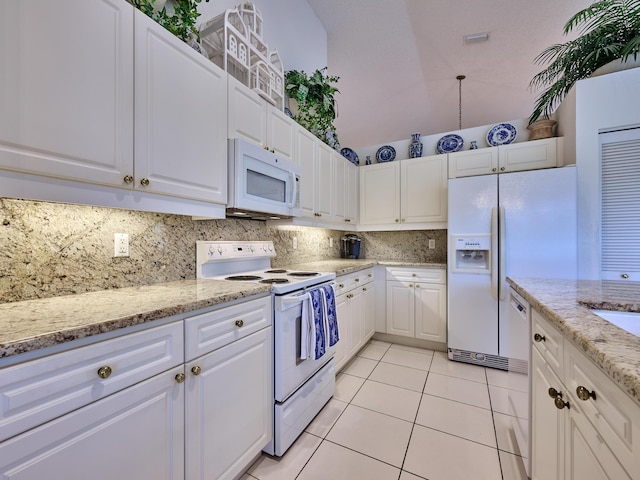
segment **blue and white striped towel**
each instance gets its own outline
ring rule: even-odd
[[[309,290],[302,304],[301,331],[301,349],[300,356],[301,360],[309,358],[318,359],[324,355],[326,351],[327,339],[326,317],[322,293],[320,289]]]
[[[335,298],[335,291],[333,285],[332,284],[322,287],[323,299],[323,303],[325,312],[325,316],[327,324],[328,341],[328,345],[331,346],[335,345],[339,340],[339,336],[336,307]]]

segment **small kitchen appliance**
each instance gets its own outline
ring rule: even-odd
[[[342,258],[351,259],[355,259],[359,258],[361,242],[361,240],[359,236],[355,234],[345,234],[341,239],[341,254]]]
[[[264,450],[267,454],[282,456],[286,451],[333,395],[335,391],[335,372],[334,357],[336,345],[327,346],[325,353],[318,358],[301,358],[301,332],[303,303],[311,291],[334,283],[335,273],[290,270],[281,268],[271,268],[271,258],[277,256],[272,241],[245,242],[221,241],[198,241],[196,247],[197,278],[269,284],[271,289],[273,316],[274,366],[274,430],[273,439]]]

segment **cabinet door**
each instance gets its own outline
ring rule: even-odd
[[[414,298],[414,283],[392,281],[386,281],[387,323],[387,329],[385,333],[411,337],[415,336],[415,324],[414,317],[415,313]]]
[[[334,215],[333,215],[335,223],[343,225],[345,222],[347,195],[347,184],[348,180],[347,173],[347,165],[348,161],[338,154],[335,154],[334,165],[334,179],[333,183],[334,187]]]
[[[440,222],[447,221],[447,160],[444,154],[426,157],[400,161],[401,169],[401,223]]]
[[[295,134],[298,124],[290,117],[270,105],[267,108],[267,118],[266,122],[267,128],[267,139],[266,144],[271,151],[288,159],[293,160],[295,153]]]
[[[375,322],[374,305],[375,301],[374,296],[374,284],[372,282],[362,287],[362,310],[363,332],[363,344],[367,342],[372,337],[375,332]]]
[[[358,222],[359,200],[359,171],[357,166],[350,164],[350,162],[346,162],[346,172],[345,211],[345,223],[355,226]]]
[[[383,224],[392,224],[400,222],[400,161],[360,167],[360,224],[364,225]]]
[[[532,348],[531,359],[531,412],[532,426],[531,431],[532,453],[532,480],[563,480],[564,438],[565,427],[564,425],[566,409],[558,410],[554,403],[554,399],[550,397],[548,391],[551,386],[561,392],[566,398],[566,392],[562,392],[563,385],[536,348]]]
[[[510,172],[554,167],[558,166],[557,145],[557,138],[551,138],[505,145],[498,146],[499,168],[500,172]]]
[[[437,342],[446,342],[446,285],[423,283],[415,283],[415,337],[421,339]]]
[[[498,172],[498,148],[496,147],[462,151],[448,154],[448,178],[457,178],[470,176],[485,175]]]
[[[0,30],[3,38],[0,51],[0,168],[104,184],[125,186],[124,176],[133,172],[133,7],[125,2],[73,0],[54,2],[46,0],[18,1],[0,0]]]
[[[181,365],[149,379],[10,439],[0,444],[0,474],[1,478],[30,479],[101,480],[125,479],[154,480],[179,480],[184,478],[184,385],[176,382],[175,376],[184,371]]]
[[[332,221],[333,211],[334,168],[335,162],[334,152],[331,148],[319,141],[318,141],[315,173],[316,189],[316,206],[315,211],[319,220],[328,222]]]
[[[267,103],[254,92],[236,79],[229,75],[228,78],[228,116],[227,135],[229,139],[238,138],[242,138],[263,147],[267,144]]]
[[[301,175],[300,196],[302,213],[302,217],[315,218],[315,212],[316,184],[315,171],[317,148],[316,137],[306,130],[301,127],[296,130],[296,150],[295,161],[301,165],[302,169]]]
[[[349,315],[347,301],[347,294],[336,295],[336,309],[338,324],[339,336],[339,340],[336,345],[336,349],[334,357],[337,373],[347,363],[347,355],[348,349],[347,344],[350,343],[349,337],[350,333],[349,326]]]
[[[146,191],[225,204],[227,200],[227,170],[226,111],[227,77],[226,73],[137,9],[135,15],[136,64],[135,77],[135,187]]]
[[[271,327],[259,331],[186,364],[185,368],[188,379],[186,383],[186,478],[190,480],[219,479],[232,479],[237,477],[272,438],[273,410],[272,372],[273,367]]]
[[[565,474],[562,478],[566,480],[632,480],[613,454],[602,438],[590,423],[586,420],[577,403],[573,402],[568,413],[568,417],[566,437],[565,464]]]
[[[348,340],[348,357],[351,358],[356,355],[356,354],[364,344],[363,321],[363,299],[362,290],[358,288],[348,294],[348,312],[349,330],[350,332]]]

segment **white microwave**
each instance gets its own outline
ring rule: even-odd
[[[228,140],[228,191],[227,216],[238,218],[251,218],[263,220],[301,216],[300,195],[300,178],[301,168],[291,161],[245,140],[237,138]]]

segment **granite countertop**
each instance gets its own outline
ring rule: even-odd
[[[65,343],[78,339],[156,320],[256,295],[267,295],[270,290],[270,285],[214,280],[184,280],[137,287],[130,287],[42,299],[0,304],[0,359],[14,355]]]
[[[389,266],[410,266],[436,268],[446,268],[446,263],[428,262],[419,262],[393,261],[373,259],[332,259],[330,260],[324,260],[288,265],[284,267],[289,269],[308,270],[331,272],[335,272],[337,276],[343,275],[358,271],[378,265]]]
[[[509,283],[538,311],[640,405],[640,338],[593,314],[590,309],[601,309],[640,312],[640,285],[628,282],[571,280],[560,280],[509,278]]]
[[[108,290],[42,299],[0,304],[0,359],[66,343],[74,340],[133,326],[260,294],[267,295],[270,291],[271,286],[254,283],[242,283],[220,280],[185,280],[157,284]],[[361,259],[357,260],[343,259],[332,259],[286,266],[290,269],[334,272],[338,276],[372,267],[377,264],[447,268],[445,263],[419,263]]]

